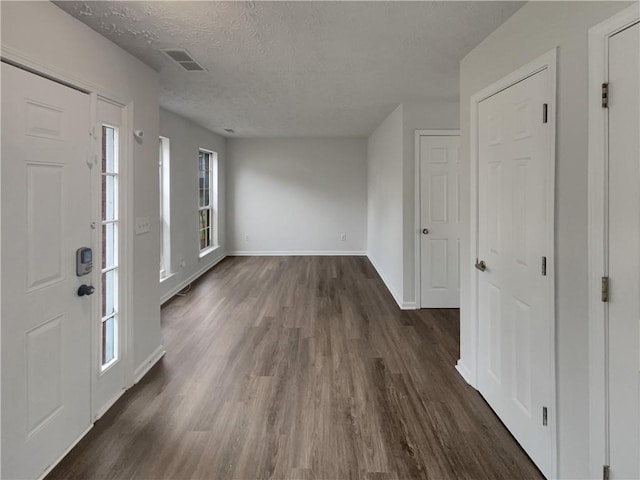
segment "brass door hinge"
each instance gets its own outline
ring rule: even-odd
[[[602,108],[608,108],[609,106],[609,87],[608,83],[603,83],[602,86]]]
[[[601,298],[602,302],[608,302],[609,298],[609,277],[602,277],[601,292]]]

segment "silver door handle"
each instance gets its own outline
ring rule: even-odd
[[[481,260],[483,261],[476,261],[475,266],[475,268],[482,272],[486,271],[486,265],[485,261]]]
[[[423,234],[427,235],[429,232],[430,231],[426,228],[423,228],[422,231]]]

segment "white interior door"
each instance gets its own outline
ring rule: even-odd
[[[94,221],[96,225],[94,243],[96,247],[96,287],[97,291],[96,306],[93,316],[95,353],[94,357],[93,412],[93,419],[101,417],[125,391],[126,387],[124,353],[124,332],[123,303],[124,299],[122,270],[123,264],[124,240],[122,225],[123,216],[122,187],[123,160],[125,156],[125,138],[123,134],[125,118],[125,111],[123,107],[98,97],[96,109],[96,121],[94,132],[98,154],[98,160],[93,172]]]
[[[2,62],[2,130],[1,141],[2,163],[2,336],[2,478],[38,478],[91,426],[90,397],[90,321],[93,296],[78,297],[77,290],[87,277],[76,277],[76,248],[91,246],[90,209],[86,201],[90,196],[90,171],[87,163],[89,150],[90,100],[88,95],[6,64]]]
[[[459,269],[460,247],[460,223],[459,136],[437,136],[426,135],[420,136],[419,147],[420,171],[420,215],[421,219],[420,252],[421,263],[420,268],[421,308],[458,308],[460,299]]]
[[[609,361],[608,370],[609,384],[610,476],[614,479],[640,478],[640,247],[640,125],[639,64],[640,26],[637,24],[611,37],[609,41],[609,83],[610,89],[609,120],[608,257],[610,292],[608,305],[609,321]]]
[[[548,253],[545,246],[553,227],[546,214],[548,197],[554,189],[547,181],[551,160],[549,154],[550,134],[548,124],[544,122],[544,104],[548,102],[548,73],[546,69],[484,100],[479,104],[478,145],[479,150],[478,191],[478,258],[478,304],[479,334],[478,357],[478,386],[480,392],[543,473],[549,476],[551,469],[551,432],[543,417],[553,415],[550,411],[553,375],[551,370],[553,321],[549,313],[552,300],[547,292],[549,277],[543,275],[542,260]]]

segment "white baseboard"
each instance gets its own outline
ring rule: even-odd
[[[366,252],[360,251],[232,251],[227,253],[228,256],[366,256]]]
[[[471,386],[475,388],[474,382],[472,382],[471,375],[471,373],[468,368],[460,358],[457,362],[455,367],[458,372],[467,383]]]
[[[45,478],[62,460],[87,434],[94,426],[93,421],[86,430],[68,447],[56,461],[52,462],[38,478],[38,480],[41,480]]]
[[[164,344],[157,347],[157,348],[142,364],[135,369],[134,374],[134,384],[137,384],[146,374],[165,354]]]
[[[388,281],[380,268],[370,255],[367,254],[367,257],[382,280],[386,287],[398,305],[401,310],[402,308],[402,301]]]
[[[161,296],[160,301],[161,305],[165,303],[172,298],[179,292],[191,283],[204,274],[212,268],[223,260],[228,254],[223,254],[211,263],[206,265],[195,273],[186,279],[181,282],[165,294]]]
[[[119,399],[130,387],[122,389],[118,392],[102,407],[97,411],[94,417],[93,421],[95,422],[101,418]]]

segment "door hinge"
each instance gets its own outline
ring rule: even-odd
[[[602,302],[608,302],[609,298],[609,277],[602,277],[601,292],[601,298]]]
[[[602,86],[602,108],[608,108],[609,106],[609,84],[607,83],[603,83]]]
[[[547,260],[546,256],[544,256],[542,257],[541,268],[541,274],[544,276],[548,275],[547,274]]]
[[[548,123],[548,105],[549,104],[545,103],[543,105],[543,123]]]
[[[542,418],[542,422],[543,426],[547,426],[548,422],[548,411],[547,407],[543,407]]]
[[[610,476],[610,466],[608,465],[603,465],[603,480],[609,480]]]

